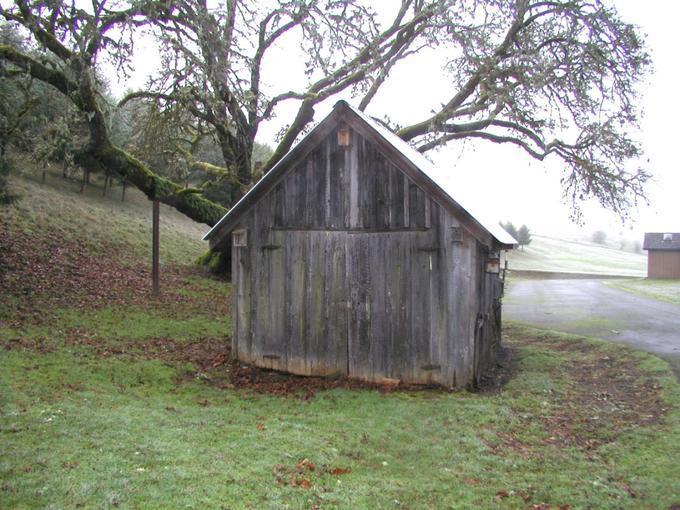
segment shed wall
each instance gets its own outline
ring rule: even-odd
[[[244,216],[238,227],[248,229],[247,247],[234,247],[233,266],[235,319],[233,349],[239,359],[264,367],[308,375],[345,374],[367,380],[397,379],[410,382],[463,386],[474,381],[488,362],[499,339],[499,329],[492,326],[499,289],[497,276],[485,273],[486,249],[464,230],[452,215],[443,209],[355,131],[350,148],[339,147],[334,132],[286,174],[278,184]]]
[[[650,250],[648,253],[648,278],[671,279],[680,279],[680,251],[670,251]]]

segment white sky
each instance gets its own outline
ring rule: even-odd
[[[450,169],[450,178],[463,195],[476,202],[483,202],[489,217],[528,225],[535,233],[581,235],[588,237],[594,230],[605,229],[614,237],[618,235],[641,240],[644,231],[680,231],[680,173],[674,151],[677,144],[673,122],[680,117],[680,103],[676,98],[680,75],[677,64],[677,21],[680,17],[680,3],[673,0],[616,0],[615,4],[624,19],[637,25],[646,36],[655,71],[643,88],[642,103],[643,114],[640,137],[648,164],[646,168],[655,178],[647,188],[650,206],[642,204],[631,213],[631,220],[625,225],[612,213],[592,202],[584,206],[584,226],[576,226],[569,220],[569,207],[563,203],[559,181],[561,170],[558,159],[536,162],[515,147],[499,145],[484,141],[466,142],[461,151],[461,142],[429,155],[436,164]],[[366,112],[378,116],[387,115],[394,121],[404,124],[422,119],[430,110],[448,99],[445,75],[439,80],[433,78],[431,59],[425,56],[396,68],[392,77]],[[277,90],[282,90],[282,77],[291,88],[300,83],[303,72],[302,59],[296,56],[297,45],[290,41],[288,47],[275,49],[266,59],[264,78],[276,83]],[[145,77],[159,65],[152,42],[145,40],[138,45],[136,72],[126,84],[113,84],[114,91],[143,86]],[[278,119],[262,125],[257,140],[273,145],[275,137],[283,124],[295,114],[296,102],[278,111]],[[328,114],[338,96],[317,109],[316,122]]]

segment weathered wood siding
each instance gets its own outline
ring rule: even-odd
[[[410,382],[463,386],[475,381],[497,342],[497,328],[492,328],[497,276],[485,273],[486,251],[453,217],[356,132],[352,132],[351,147],[338,147],[335,131],[284,175],[281,181],[242,218],[238,228],[248,229],[247,246],[234,248],[233,265],[235,319],[233,349],[239,359],[262,366],[302,374],[345,374],[367,380],[397,379]]]
[[[648,278],[671,279],[680,279],[680,251],[649,250],[648,255]]]

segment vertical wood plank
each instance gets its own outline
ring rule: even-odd
[[[305,311],[304,309],[306,266],[305,258],[307,249],[305,234],[298,232],[288,232],[289,242],[286,247],[288,272],[286,276],[288,280],[287,291],[288,319],[288,349],[287,353],[288,359],[288,366],[291,371],[297,368],[301,369],[296,373],[304,373],[304,362],[306,354],[306,348],[304,334]]]
[[[347,246],[348,272],[348,280],[350,284],[350,298],[351,302],[349,343],[348,347],[349,357],[349,372],[350,376],[368,380],[370,374],[369,366],[370,344],[370,324],[371,310],[370,296],[371,276],[369,265],[369,244],[365,235],[349,234]]]
[[[404,173],[403,176],[403,227],[407,229],[410,225],[410,216],[409,218],[410,210],[410,182],[408,178]]]
[[[327,282],[325,295],[324,328],[322,337],[325,343],[319,351],[328,353],[327,375],[342,374],[347,376],[348,364],[348,329],[349,325],[348,288],[346,265],[346,237],[344,233],[326,233],[328,241],[327,245],[328,251],[324,257]]]
[[[359,176],[358,159],[359,143],[353,143],[347,152],[349,157],[348,165],[349,181],[349,228],[356,228],[360,226],[359,219]]]
[[[331,179],[332,177],[331,153],[329,140],[327,138],[323,143],[323,169],[325,172],[325,188],[324,192],[325,202],[325,211],[324,226],[328,228],[332,227],[334,223],[333,216],[334,211],[333,210],[331,197],[332,183]],[[340,188],[337,188],[333,190],[336,195]]]

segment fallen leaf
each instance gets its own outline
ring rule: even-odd
[[[336,467],[331,469],[330,469],[329,473],[334,476],[337,476],[350,473],[352,469],[348,468],[344,468],[346,469]]]
[[[308,489],[311,488],[312,484],[310,480],[302,476],[296,476],[294,475],[291,480],[291,484],[292,486],[296,486],[304,489]]]
[[[306,470],[313,471],[315,470],[315,466],[309,459],[305,458],[304,458],[297,463],[296,467],[298,471],[303,472]]]

